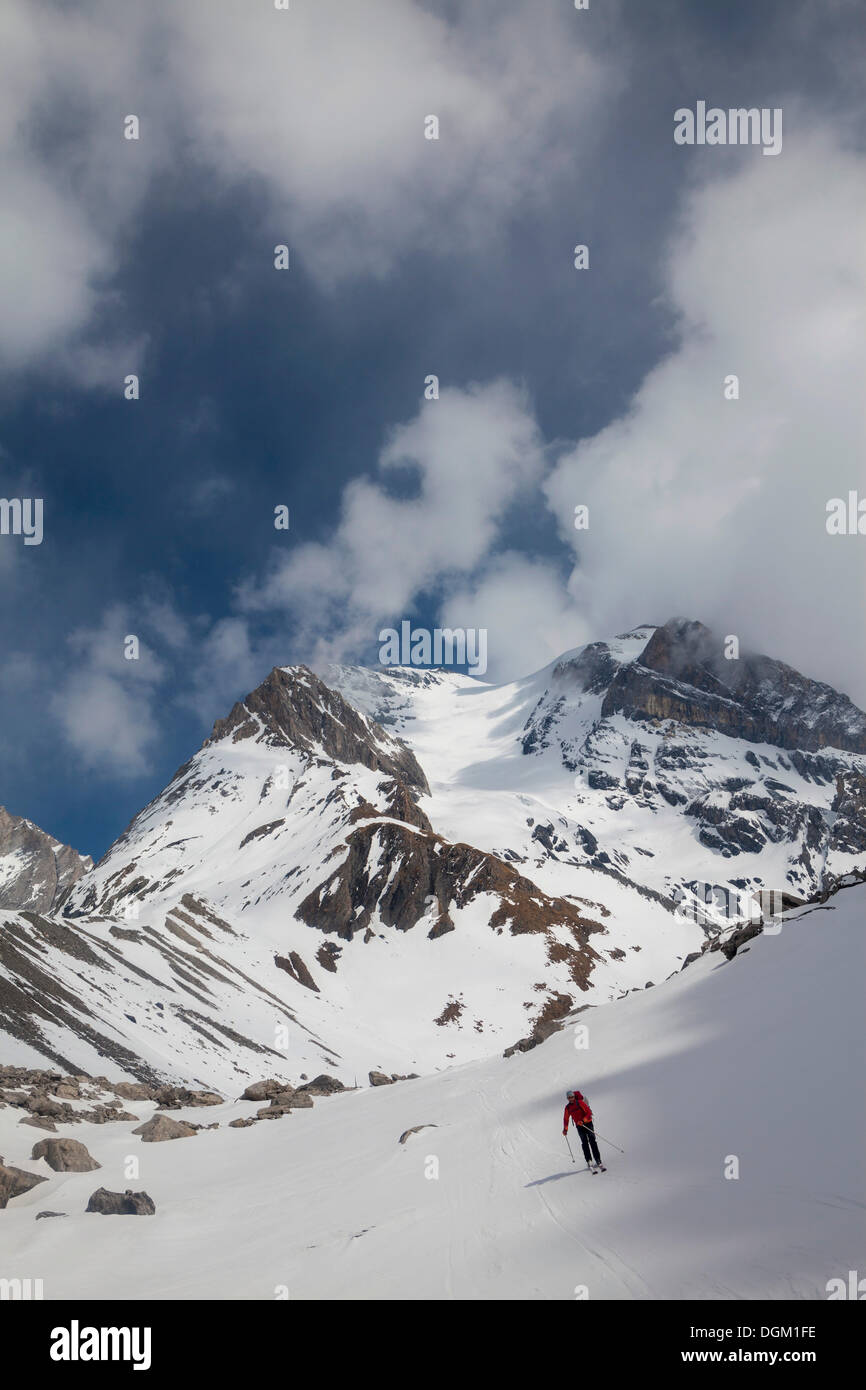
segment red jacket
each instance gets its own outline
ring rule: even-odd
[[[592,1111],[580,1092],[576,1092],[574,1099],[568,1102],[565,1107],[563,1119],[563,1126],[566,1131],[571,1118],[576,1126],[591,1122],[592,1118]]]

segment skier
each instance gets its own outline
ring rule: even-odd
[[[601,1161],[597,1140],[594,1131],[591,1109],[580,1091],[568,1091],[563,1120],[563,1135],[567,1137],[569,1119],[572,1120],[580,1136],[584,1158],[591,1172],[607,1170]]]

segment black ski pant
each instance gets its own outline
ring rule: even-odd
[[[598,1164],[602,1163],[592,1121],[576,1126],[580,1136],[584,1158],[588,1164],[593,1160]]]

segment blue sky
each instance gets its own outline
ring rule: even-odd
[[[248,0],[9,2],[0,21],[7,72],[0,103],[6,215],[1,219],[0,496],[44,498],[46,534],[40,547],[0,535],[0,803],[98,856],[225,713],[277,663],[376,659],[378,629],[409,619],[489,628],[492,678],[522,675],[577,643],[683,611],[865,699],[861,537],[826,537],[824,500],[864,485],[862,420],[853,405],[862,376],[862,109],[856,60],[864,23],[857,3],[599,3],[580,13],[563,1],[293,0],[288,14]],[[752,147],[676,148],[672,113],[697,102],[784,109],[784,149],[775,159]],[[725,373],[741,375],[741,400],[722,401]],[[573,505],[590,505],[591,531],[574,533]],[[122,399],[126,372],[140,375],[141,399]],[[290,507],[291,530],[274,532],[273,507]],[[275,244],[290,246],[291,270],[273,269]],[[573,269],[574,244],[590,246],[590,270]],[[140,140],[123,140],[123,118],[140,115]],[[123,637],[140,637],[140,660],[123,661]],[[427,374],[440,376],[440,400],[423,402]],[[440,140],[423,139],[427,114],[440,115]]]

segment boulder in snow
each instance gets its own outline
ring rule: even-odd
[[[157,1098],[157,1090],[147,1084],[138,1082],[120,1082],[113,1086],[114,1094],[125,1100],[152,1100]]]
[[[129,1189],[122,1193],[109,1191],[103,1187],[92,1193],[85,1212],[109,1215],[116,1214],[149,1215],[155,1214],[155,1204],[146,1192],[134,1192]]]
[[[57,1172],[84,1172],[93,1171],[102,1167],[89,1153],[85,1145],[71,1138],[60,1137],[40,1140],[33,1148],[31,1158],[35,1160],[43,1157],[50,1168]]]
[[[260,1101],[269,1100],[274,1096],[292,1090],[289,1085],[274,1078],[270,1078],[249,1085],[242,1094],[241,1100]]]
[[[149,1120],[132,1131],[135,1134],[141,1135],[142,1142],[160,1142],[194,1136],[197,1132],[196,1128],[184,1122],[174,1120],[167,1116],[160,1114],[156,1114]]]
[[[323,1096],[341,1092],[347,1089],[339,1080],[327,1074],[321,1074],[297,1089],[311,1095],[319,1095]]]
[[[12,1166],[6,1166],[0,1157],[0,1209],[5,1208],[9,1200],[28,1191],[39,1183],[47,1181],[44,1176],[30,1173]]]

